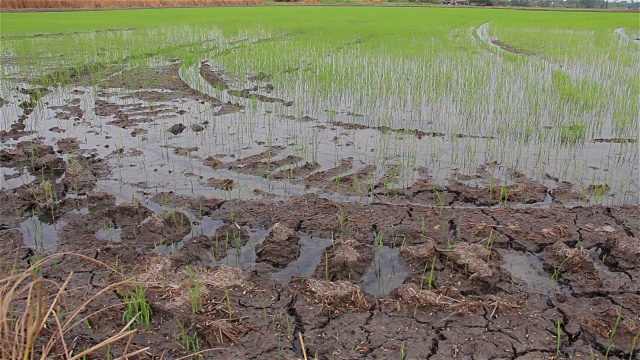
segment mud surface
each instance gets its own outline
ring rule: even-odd
[[[468,172],[453,168],[444,177],[426,166],[376,162],[377,150],[389,136],[404,141],[439,141],[456,138],[492,141],[480,135],[439,133],[316,119],[307,115],[262,114],[257,120],[242,117],[256,102],[282,110],[296,105],[280,97],[268,74],[251,74],[248,88],[207,62],[197,69],[204,80],[220,92],[217,97],[189,86],[175,63],[153,69],[135,68],[116,73],[94,89],[73,85],[63,98],[41,87],[22,91],[20,101],[11,100],[2,107],[14,107],[12,122],[1,131],[0,266],[21,270],[50,253],[60,258],[41,267],[43,277],[58,283],[72,274],[65,309],[71,309],[122,278],[131,278],[144,290],[151,309],[150,324],[135,324],[139,329],[128,349],[148,348],[139,358],[178,358],[203,349],[202,358],[302,358],[302,337],[308,355],[320,359],[427,359],[525,359],[596,358],[627,359],[636,357],[640,328],[640,213],[636,202],[594,206],[594,200],[614,197],[617,190],[605,183],[578,187],[551,173],[537,178],[489,161]],[[126,323],[122,317],[134,285],[121,285],[103,293],[89,304],[88,312],[101,311],[68,333],[76,352],[116,334]],[[315,153],[281,129],[264,130],[275,119],[295,133],[310,131],[310,140],[318,143]],[[127,342],[123,340],[96,354],[95,358],[119,357]],[[634,139],[592,139],[597,143],[626,145]],[[242,127],[255,120],[255,134]]]

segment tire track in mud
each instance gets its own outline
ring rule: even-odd
[[[475,36],[471,36],[475,39],[479,39],[483,43],[487,45],[491,48],[506,52],[518,56],[535,56],[538,54],[532,50],[516,48],[498,39],[491,38],[488,31],[491,21],[481,25],[476,28],[474,32]]]
[[[624,39],[631,42],[636,44],[640,44],[640,38],[633,38],[626,32],[626,28],[622,27],[614,30],[614,33],[620,36],[621,39]]]

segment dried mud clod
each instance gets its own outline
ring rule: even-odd
[[[215,238],[222,246],[239,249],[248,242],[250,236],[248,232],[245,228],[240,227],[237,223],[233,222],[231,223],[226,223],[216,229],[215,234]]]
[[[486,246],[478,244],[458,243],[449,250],[442,250],[450,256],[450,258],[467,272],[470,273],[469,280],[477,279],[487,281],[493,281],[497,280],[495,276],[498,268],[492,263],[500,259],[499,253]]]
[[[172,255],[173,261],[175,266],[192,265],[200,265],[220,260],[226,256],[228,248],[214,236],[200,235],[198,236],[194,236],[186,241],[184,246],[180,250],[180,251]]]
[[[634,339],[640,330],[640,320],[637,313],[637,308],[633,309],[623,302],[622,307],[610,298],[597,296],[589,298],[579,299],[573,298],[560,305],[559,309],[567,316],[568,322],[565,327],[575,334],[579,334],[593,347],[606,350],[611,344],[611,338],[614,330],[615,336],[612,341],[616,345],[612,349],[610,354],[623,359],[629,359],[634,345]],[[634,349],[637,350],[637,344]]]
[[[561,242],[557,242],[550,246],[549,246],[542,252],[541,257],[545,262],[549,266],[556,270],[557,274],[564,273],[570,274],[573,273],[579,274],[580,273],[594,274],[596,270],[588,251],[580,248],[571,248]]]
[[[152,249],[161,245],[170,245],[180,241],[191,232],[192,226],[191,222],[188,216],[181,212],[172,210],[173,211],[165,211],[161,213],[154,213],[144,221],[142,225],[138,228],[131,227],[123,229],[122,236],[122,240],[132,240],[148,249]]]
[[[210,178],[208,179],[207,180],[207,186],[214,187],[212,188],[228,191],[234,188],[234,180],[232,179],[224,179]]]
[[[467,300],[460,292],[453,288],[441,288],[438,292],[422,288],[418,285],[413,283],[404,284],[392,292],[389,298],[392,299],[396,299],[401,302],[395,306],[400,307],[404,305],[408,308],[412,306],[417,306],[422,308],[437,307],[450,307],[463,304]]]
[[[428,237],[423,244],[403,246],[400,249],[400,261],[410,267],[415,271],[422,271],[429,262],[432,262],[435,257],[437,257],[435,242]]]
[[[357,282],[370,266],[373,259],[374,252],[373,248],[364,245],[357,241],[352,239],[339,238],[335,240],[334,244],[326,249],[324,254],[313,274],[315,278],[333,281],[342,280]]]
[[[143,220],[150,216],[153,212],[148,208],[142,205],[139,200],[135,199],[121,204],[108,209],[106,214],[110,217],[114,225],[119,227],[132,226],[136,226],[142,223]]]
[[[220,199],[201,196],[191,197],[177,194],[171,190],[167,192],[162,192],[158,193],[151,198],[151,201],[170,208],[179,209],[185,209],[190,211],[195,217],[200,218],[210,214],[221,206],[225,201]]]
[[[205,62],[202,62],[199,70],[202,77],[209,83],[216,88],[225,90],[229,88],[229,87],[221,72],[213,69],[210,65]]]
[[[257,262],[265,262],[275,267],[283,267],[298,257],[300,244],[300,237],[295,231],[280,223],[276,223],[272,228],[269,234],[266,238],[260,245],[256,246],[256,250]]]
[[[371,295],[364,292],[361,287],[346,281],[335,281],[321,280],[309,278],[293,277],[290,282],[290,285],[294,291],[302,295],[307,302],[314,304],[320,304],[323,309],[323,313],[331,318],[336,318],[340,316],[351,309],[364,310],[370,310],[375,304],[375,298]]]
[[[183,132],[186,128],[186,126],[180,123],[179,123],[171,126],[168,130],[168,131],[174,135],[178,135]]]
[[[640,270],[640,239],[628,236],[624,236],[616,239],[610,254],[616,261],[618,267],[629,270],[633,269]]]
[[[65,162],[61,157],[57,156],[52,146],[40,143],[38,139],[31,141],[24,141],[16,145],[16,148],[4,147],[0,152],[0,165],[9,167],[26,168],[32,175],[46,179],[55,179],[61,176],[65,170]]]

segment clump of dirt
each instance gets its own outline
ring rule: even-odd
[[[199,70],[201,75],[205,80],[218,89],[222,89],[227,90],[229,87],[226,81],[223,77],[223,74],[219,71],[214,70],[210,65],[205,62],[202,62]]]
[[[84,112],[80,105],[81,101],[78,97],[74,99],[69,101],[65,105],[57,106],[49,106],[50,109],[56,112],[55,117],[61,120],[69,120],[73,119],[75,121],[81,120],[84,114]]]
[[[52,146],[43,144],[36,140],[31,141],[24,141],[20,143],[14,148],[6,147],[0,150],[0,164],[7,167],[26,168],[35,176],[47,179],[53,179],[57,178],[63,174],[65,169],[64,160],[56,155]]]
[[[194,98],[197,100],[202,100],[211,102],[215,104],[220,104],[219,100],[208,95],[198,92],[187,85],[181,78],[179,74],[179,64],[173,64],[167,66],[150,68],[146,67],[142,67],[126,70],[109,78],[102,86],[112,88],[119,88],[133,90],[160,89],[170,90],[176,94],[173,98],[171,94],[166,94],[164,99],[166,101],[176,97],[181,98]],[[156,95],[165,94],[165,92],[154,94]]]
[[[175,146],[177,147],[174,147],[174,152],[176,155],[183,156],[191,157],[196,158],[200,158],[196,155],[191,154],[198,151],[200,149],[197,147],[190,147],[184,148],[179,146]]]
[[[172,191],[167,192],[161,192],[154,195],[151,199],[152,201],[164,206],[171,208],[188,209],[196,218],[201,218],[204,216],[209,215],[220,207],[225,201],[220,199],[200,196],[198,197],[191,197],[177,194]]]
[[[142,223],[140,227],[134,227],[132,226],[123,228],[121,236],[123,240],[127,240],[132,241],[148,249],[152,249],[162,245],[170,245],[180,241],[191,232],[192,225],[189,219],[184,213],[177,211],[165,211],[159,214],[154,213]]]
[[[180,252],[173,254],[172,258],[175,266],[192,265],[201,265],[220,260],[227,255],[228,246],[236,246],[232,241],[228,244],[216,236],[198,235],[191,238],[186,241]]]
[[[286,179],[294,181],[300,181],[306,176],[314,172],[320,168],[320,164],[316,162],[305,162],[305,163],[284,169],[281,171],[272,173],[272,178],[276,180],[284,180]]]
[[[25,130],[26,126],[23,122],[25,119],[19,119],[18,122],[11,124],[10,127],[11,129],[9,131],[3,130],[0,131],[0,141],[5,142],[10,139],[17,140],[22,137],[31,135],[37,132],[30,130]]]
[[[339,238],[334,240],[334,244],[326,249],[324,254],[313,274],[315,278],[333,281],[341,280],[357,282],[368,269],[370,267],[374,254],[373,248],[364,245],[355,240],[347,238]]]
[[[553,244],[559,241],[566,243],[576,243],[580,238],[580,234],[576,226],[575,221],[576,215],[565,208],[559,207],[555,207],[548,209],[538,209],[534,208],[524,209],[517,211],[504,207],[485,210],[486,213],[498,222],[497,227],[493,227],[494,231],[507,237],[511,243],[521,249],[536,252],[542,251],[548,245]]]
[[[140,224],[153,213],[150,209],[142,205],[139,200],[133,199],[132,201],[126,202],[108,209],[106,213],[111,219],[115,226],[121,227],[132,226],[136,226]]]
[[[340,316],[351,309],[364,310],[369,310],[375,305],[375,298],[371,295],[364,292],[361,287],[346,281],[331,281],[308,278],[295,277],[290,280],[290,286],[304,297],[306,301],[310,303],[319,304],[323,309],[323,313],[331,318],[336,318]]]
[[[215,236],[216,240],[222,244],[226,247],[230,247],[238,249],[247,243],[250,238],[250,236],[247,230],[241,227],[237,223],[233,222],[231,223],[226,223],[216,229]]]
[[[314,187],[324,187],[328,181],[337,176],[349,170],[353,167],[353,158],[349,157],[350,158],[342,159],[340,160],[340,164],[335,167],[320,172],[316,172],[312,174],[305,179],[305,183],[307,188]]]
[[[615,143],[624,144],[628,143],[632,144],[637,142],[637,140],[632,138],[596,138],[592,140],[592,142],[601,143]]]
[[[629,270],[633,269],[640,270],[640,241],[636,238],[628,236],[624,236],[615,240],[612,251],[611,251],[610,255],[614,257],[616,262],[617,267]]]
[[[495,39],[490,42],[499,47],[503,50],[511,53],[521,55],[519,54],[530,55],[535,55],[535,52],[529,50],[516,48],[502,41]]]
[[[178,135],[182,133],[186,128],[186,126],[181,123],[178,123],[173,125],[167,130],[174,135]]]
[[[210,178],[208,179],[207,180],[207,185],[217,189],[228,190],[234,189],[233,188],[234,184],[234,180],[232,179],[224,179]]]
[[[297,156],[289,155],[283,158],[277,160],[273,160],[287,148],[282,146],[270,146],[264,151],[258,154],[248,156],[232,162],[223,162],[215,157],[211,156],[204,159],[204,164],[214,168],[225,168],[236,172],[267,177],[272,170],[299,162],[301,158]],[[214,179],[210,185],[215,187],[217,185],[224,185],[219,183]]]
[[[392,297],[397,299],[403,303],[424,308],[427,307],[456,307],[466,302],[470,302],[469,299],[465,298],[460,292],[453,288],[445,288],[441,289],[437,292],[422,288],[418,285],[413,283],[404,284],[392,292]]]
[[[65,168],[65,176],[63,181],[66,187],[77,195],[83,195],[94,189],[99,174],[98,171],[93,170],[95,163],[91,164],[89,161],[82,157],[79,157],[74,159],[70,159]]]
[[[569,272],[587,272],[594,273],[595,269],[587,251],[583,249],[574,248],[570,248],[565,244],[561,242],[556,242],[550,246],[546,247],[541,256],[547,265],[552,267],[564,273]]]
[[[289,107],[293,105],[293,101],[288,101],[278,98],[271,97],[259,94],[253,93],[253,89],[233,90],[230,89],[226,91],[230,95],[238,97],[250,99],[254,99],[261,102],[270,103],[279,103],[286,107]]]
[[[257,262],[265,262],[275,267],[283,267],[298,257],[301,244],[300,237],[295,231],[280,223],[276,223],[272,228],[268,236],[261,244],[256,247]]]
[[[63,154],[69,154],[76,153],[80,152],[80,145],[79,141],[75,138],[64,138],[57,141],[56,144],[58,148],[58,152],[59,152]]]
[[[218,110],[214,113],[214,116],[221,116],[234,113],[240,112],[244,107],[243,105],[236,103],[235,104],[229,101],[225,104]]]
[[[434,260],[437,256],[435,242],[431,239],[427,239],[423,244],[404,246],[400,247],[400,260],[406,265],[410,266],[415,271],[421,271]]]
[[[463,243],[458,243],[451,248],[443,251],[447,253],[454,262],[465,269],[465,272],[471,273],[469,280],[477,279],[485,281],[496,281],[497,269],[495,262],[500,259],[499,253],[493,251],[491,247],[486,245]]]

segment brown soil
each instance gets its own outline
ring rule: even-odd
[[[518,54],[535,55],[535,52],[529,50],[516,48],[502,41],[498,40],[491,40],[491,42],[495,45],[499,47],[503,50],[510,52],[514,54]]]

